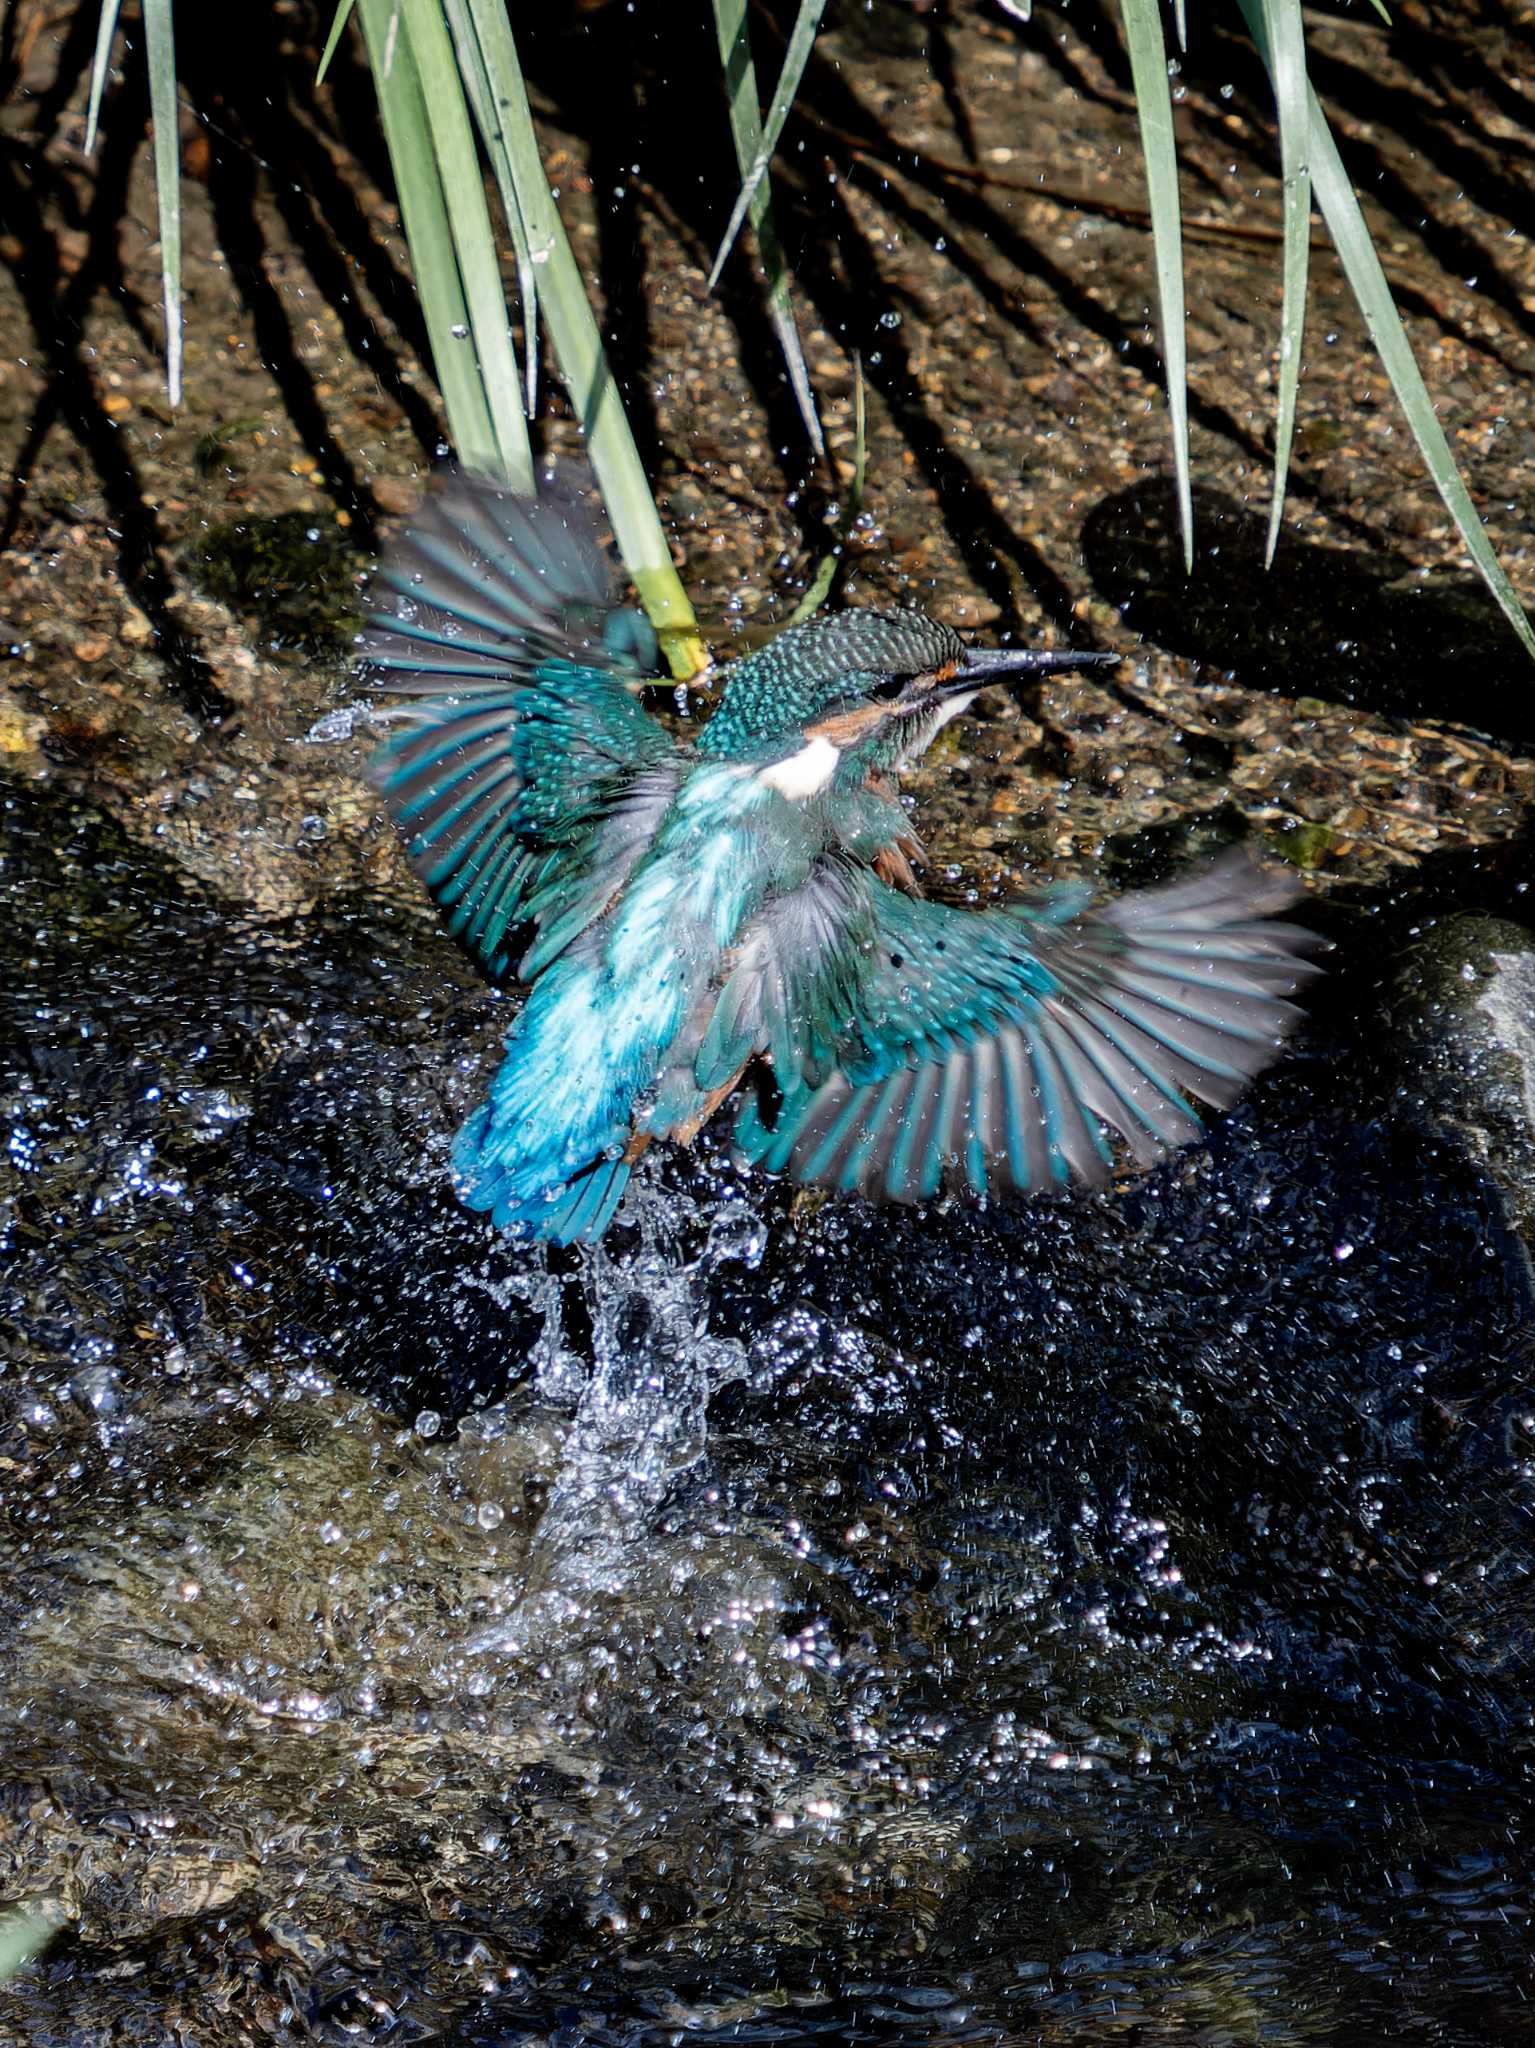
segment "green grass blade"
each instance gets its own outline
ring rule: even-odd
[[[439,184],[443,195],[469,320],[468,338],[472,343],[496,445],[495,475],[522,492],[533,489],[533,466],[506,301],[463,84],[440,0],[399,0],[421,86]]]
[[[673,675],[684,681],[708,665],[691,604],[676,571],[581,276],[545,174],[513,37],[503,13],[493,6],[478,10],[476,21],[517,200],[534,261],[542,272],[541,306],[562,375],[583,430],[624,564],[657,634]]]
[[[772,210],[770,180],[763,174],[746,202],[768,284],[768,313],[784,357],[789,380],[815,453],[824,459],[825,445],[788,289],[788,275]],[[749,181],[763,143],[760,103],[747,29],[746,0],[713,0],[718,44],[724,71],[733,138],[743,181]]]
[[[525,408],[529,419],[536,414],[538,363],[538,276],[517,190],[509,149],[497,106],[521,81],[505,77],[503,55],[509,37],[503,0],[445,0],[449,25],[471,105],[496,181],[514,252],[524,327]]]
[[[453,444],[466,467],[493,475],[499,464],[499,446],[479,370],[462,338],[469,333],[469,316],[420,83],[398,0],[359,0],[359,12],[399,198],[404,229]]]
[[[861,354],[855,352],[853,359],[854,382],[853,387],[854,415],[854,474],[849,504],[849,530],[862,508],[866,478],[867,437],[866,432],[866,393]]]
[[[854,472],[848,497],[838,522],[836,542],[820,562],[805,592],[785,623],[792,626],[802,623],[820,609],[830,595],[849,540],[862,507],[866,472],[866,407],[861,355],[855,354],[853,360]]]
[[[87,156],[94,150],[105,83],[120,10],[120,0],[102,0],[90,81],[84,146]]]
[[[1162,349],[1172,436],[1176,486],[1186,572],[1193,569],[1193,525],[1189,462],[1184,285],[1177,162],[1166,52],[1157,0],[1120,0],[1142,138],[1156,262]]]
[[[841,546],[838,542],[821,559],[802,597],[793,609],[785,623],[786,627],[802,624],[819,610],[829,597],[841,559]]]
[[[1350,284],[1397,397],[1435,485],[1458,528],[1475,565],[1526,650],[1535,658],[1535,631],[1494,552],[1454,458],[1414,356],[1360,206],[1317,97],[1309,91],[1310,123],[1309,161],[1316,197]]]
[[[708,290],[713,291],[760,182],[765,175],[795,97],[824,12],[825,0],[802,0],[786,51],[784,64],[763,128],[760,146],[739,193],[707,281]]]
[[[172,0],[142,0],[160,242],[168,401],[175,408],[181,401],[183,350],[182,246],[179,159],[179,99],[176,75]],[[84,146],[87,155],[95,148],[101,106],[121,0],[102,0],[90,80]]]
[[[172,0],[141,0],[149,87],[164,309],[167,393],[171,407],[179,406],[182,393],[183,329],[182,306],[182,234],[179,157],[179,100],[176,67]]]
[[[1273,561],[1281,528],[1293,438],[1307,302],[1312,188],[1309,161],[1310,115],[1308,74],[1300,0],[1239,0],[1239,5],[1273,80],[1281,148],[1283,247],[1283,291],[1276,414],[1273,488],[1266,546],[1266,563]]]
[[[321,56],[316,75],[316,84],[323,83],[356,0],[339,0]]]

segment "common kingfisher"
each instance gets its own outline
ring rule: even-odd
[[[853,608],[791,626],[728,669],[718,707],[690,745],[677,741],[634,694],[654,670],[654,639],[641,616],[620,607],[614,570],[576,483],[555,475],[531,499],[458,474],[436,490],[379,567],[361,657],[371,679],[408,700],[370,768],[416,869],[454,934],[488,971],[529,985],[486,1099],[458,1131],[451,1157],[461,1199],[513,1232],[559,1245],[604,1234],[637,1158],[657,1137],[685,1144],[734,1095],[738,1150],[773,1174],[879,1199],[922,1203],[947,1186],[986,1194],[1104,1183],[1115,1167],[1112,1134],[1140,1167],[1202,1134],[1190,1096],[1222,1108],[1274,1057],[1301,1014],[1287,999],[1313,973],[1311,933],[1271,918],[1299,889],[1237,852],[1171,883],[1090,907],[1087,887],[1057,884],[1008,907],[964,911],[923,898],[912,864],[919,856],[896,778],[985,687],[1119,660],[1110,653],[976,648],[921,612]]]

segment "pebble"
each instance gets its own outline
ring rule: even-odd
[[[10,691],[0,688],[0,756],[20,756],[36,752],[47,731],[46,721],[26,710],[21,703]]]
[[[420,502],[421,492],[413,483],[400,479],[381,475],[370,479],[370,487],[374,498],[381,511],[392,516],[407,514]]]

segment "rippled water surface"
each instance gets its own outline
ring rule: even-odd
[[[89,813],[28,793],[6,808],[7,1356],[0,1384],[3,1845],[12,1897],[44,1905],[67,1929],[5,1998],[20,2039],[47,2042],[275,2039],[1291,2042],[1528,2039],[1532,1434],[1527,1260],[1495,1188],[1454,1145],[1425,1133],[1369,1008],[1372,969],[1342,972],[1311,1040],[1198,1152],[1107,1198],[887,1215],[844,1202],[809,1210],[715,1158],[659,1166],[600,1259],[529,1257],[457,1212],[441,1175],[444,1138],[504,1020],[430,936],[342,906],[324,918],[232,928]]]

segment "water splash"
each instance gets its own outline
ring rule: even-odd
[[[355,700],[331,709],[313,722],[304,735],[305,743],[312,745],[332,745],[350,740],[360,728],[384,729],[383,718],[377,705],[367,700]]]
[[[619,1595],[629,1585],[654,1516],[679,1478],[705,1453],[707,1403],[718,1389],[747,1375],[745,1344],[710,1331],[705,1304],[710,1277],[725,1262],[759,1263],[765,1240],[763,1221],[741,1200],[717,1207],[701,1250],[686,1252],[683,1242],[698,1223],[698,1211],[641,1175],[632,1180],[619,1220],[636,1234],[632,1248],[615,1254],[604,1245],[583,1248],[574,1284],[545,1269],[530,1278],[522,1291],[544,1320],[533,1354],[538,1394],[554,1405],[576,1402],[574,1416],[545,1510],[531,1544],[520,1589],[508,1613],[474,1639],[473,1650],[518,1654],[547,1639],[549,1627],[585,1610],[594,1597]],[[567,1339],[567,1288],[578,1288],[590,1330],[590,1370]]]

